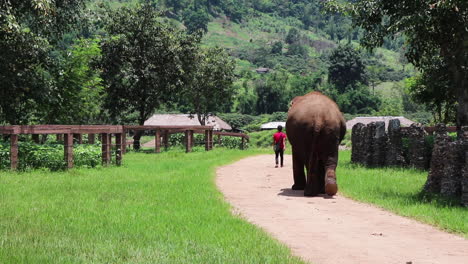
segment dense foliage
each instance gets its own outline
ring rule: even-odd
[[[455,96],[458,102],[456,120],[458,126],[468,125],[468,73],[466,69],[468,65],[468,30],[466,26],[468,22],[468,2],[464,0],[438,1],[426,0],[414,2],[401,0],[391,1],[380,0],[372,2],[361,0],[352,5],[352,13],[355,24],[364,29],[364,33],[361,43],[367,47],[375,47],[383,44],[385,37],[403,33],[408,44],[405,57],[423,72],[420,84],[421,90],[428,90],[424,97],[418,92],[418,97],[428,103],[433,103],[441,93],[432,91],[440,89],[446,91],[443,95],[447,99],[445,103],[450,102],[450,97]],[[436,88],[430,83],[435,80],[433,74],[441,71],[449,72],[442,75],[443,80],[439,80]],[[434,63],[438,64],[443,69],[435,69]]]
[[[19,170],[40,169],[48,169],[53,171],[65,169],[66,165],[63,156],[64,150],[63,143],[59,142],[49,142],[41,145],[26,141],[21,141],[19,144]],[[94,145],[75,145],[73,150],[74,162],[74,167],[85,167],[90,168],[98,166],[101,164],[101,146],[98,144]],[[9,168],[10,164],[9,155],[10,147],[10,143],[0,142],[0,169],[4,169]]]
[[[152,6],[148,5],[133,7],[123,7],[116,10],[108,9],[105,29],[108,35],[102,42],[103,59],[102,57],[103,78],[107,85],[107,106],[113,117],[121,117],[133,112],[138,112],[137,122],[140,126],[151,116],[154,110],[158,107],[182,86],[186,72],[190,72],[190,68],[194,63],[194,52],[198,40],[184,34],[179,30],[158,21],[158,15]]]
[[[1,59],[0,122],[9,124],[60,123],[66,124],[103,123],[141,124],[155,112],[179,112],[196,114],[201,122],[209,115],[222,112],[255,116],[287,111],[292,98],[315,90],[322,91],[336,101],[344,113],[354,115],[407,115],[425,122],[441,121],[451,122],[455,105],[455,81],[446,82],[453,63],[432,54],[434,59],[442,61],[440,68],[433,67],[431,73],[446,73],[435,80],[427,67],[421,76],[413,78],[415,71],[404,55],[414,53],[411,46],[405,45],[405,40],[413,39],[403,34],[391,37],[380,32],[378,36],[379,42],[385,49],[363,51],[357,42],[367,43],[369,30],[353,27],[351,18],[336,12],[329,12],[323,1],[237,0],[175,0],[61,1],[35,0],[2,3],[0,15],[0,45]],[[256,130],[265,118],[260,117],[235,127],[239,129]],[[426,109],[434,109],[432,119]]]

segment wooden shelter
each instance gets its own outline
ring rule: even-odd
[[[196,115],[184,114],[156,114],[145,121],[144,125],[147,126],[201,126],[201,125]],[[213,130],[218,131],[231,131],[232,127],[227,123],[220,118],[216,116],[209,116],[206,122],[205,126],[212,127]]]

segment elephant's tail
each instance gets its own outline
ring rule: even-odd
[[[312,136],[306,139],[304,143],[305,143],[305,146],[304,151],[305,149],[304,157],[306,157],[306,164],[307,170],[309,170],[317,166],[317,163],[319,158],[319,154],[317,151],[318,138],[318,133],[314,131],[312,131]]]

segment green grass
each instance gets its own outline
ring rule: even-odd
[[[439,196],[431,196],[422,194],[421,190],[427,179],[427,172],[412,169],[396,168],[381,168],[371,169],[356,165],[350,163],[350,151],[340,151],[340,163],[337,170],[338,179],[341,193],[346,196],[359,201],[370,203],[403,216],[409,217],[438,227],[447,231],[460,234],[468,238],[468,209],[460,206],[458,201],[445,199]]]
[[[0,258],[0,263],[302,263],[299,259],[292,257],[288,249],[269,237],[264,232],[236,216],[231,216],[230,207],[216,188],[214,182],[214,168],[253,154],[271,153],[270,149],[241,151],[217,149],[209,152],[196,152],[188,154],[176,150],[159,154],[130,153],[126,155],[124,166],[94,169],[78,169],[55,173],[40,171],[20,173],[0,172]],[[423,196],[420,192],[426,180],[427,172],[396,168],[370,169],[350,164],[350,151],[341,151],[338,169],[340,191],[343,195],[359,201],[373,204],[401,215],[413,218],[468,237],[468,210],[449,200],[438,197]]]
[[[181,150],[157,154],[132,153],[125,156],[125,166],[95,169],[75,169],[67,172],[55,173],[38,171],[25,173],[0,172],[0,263],[302,263],[299,259],[292,257],[288,249],[265,234],[262,230],[231,214],[229,206],[214,185],[214,168],[260,152],[256,150],[243,151],[218,149],[213,151],[185,154]]]

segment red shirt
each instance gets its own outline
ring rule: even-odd
[[[281,132],[276,132],[273,136],[274,142],[276,145],[279,141],[280,143],[280,148],[283,149],[285,148],[284,141],[285,138],[287,138],[285,133]]]

